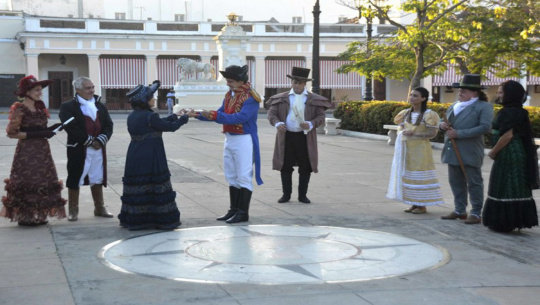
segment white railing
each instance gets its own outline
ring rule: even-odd
[[[93,33],[166,35],[217,35],[221,26],[225,23],[197,22],[183,22],[163,21],[145,20],[137,21],[129,20],[95,19],[57,18],[33,17],[26,17],[25,29],[29,32],[77,33]],[[245,33],[249,36],[278,36],[313,37],[313,24],[305,23],[243,23],[240,25],[246,25],[251,26],[252,30]],[[362,24],[320,24],[320,37],[366,37],[366,26]],[[381,28],[381,33],[387,33],[390,26],[374,24],[372,36],[377,35],[379,25]]]

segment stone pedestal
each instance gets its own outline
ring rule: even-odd
[[[213,38],[217,45],[219,61],[219,70],[225,70],[225,68],[231,65],[243,66],[246,62],[246,56],[245,52],[247,48],[247,44],[250,39],[239,25],[229,24],[222,28],[218,35]],[[220,74],[217,81],[222,80],[222,76]]]
[[[183,108],[203,109],[208,110],[214,110],[220,107],[225,95],[229,89],[224,82],[206,81],[185,81],[178,83],[174,86],[175,96],[177,103],[174,108],[176,111]]]

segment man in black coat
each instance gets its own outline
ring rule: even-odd
[[[69,221],[76,221],[78,217],[79,189],[80,185],[90,185],[95,207],[94,215],[97,216],[110,218],[114,216],[105,209],[103,197],[103,186],[106,186],[106,145],[113,133],[113,123],[106,108],[100,101],[100,96],[94,95],[95,89],[92,80],[86,77],[80,77],[72,82],[77,95],[72,99],[61,104],[59,115],[60,119],[63,123],[72,117],[75,119],[63,127],[68,134],[67,145],[67,154],[68,160],[67,164],[68,176],[66,184],[68,192]]]

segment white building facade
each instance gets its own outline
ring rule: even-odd
[[[232,9],[244,19],[240,23],[250,40],[246,43],[245,62],[250,67],[250,81],[258,92],[266,98],[274,94],[290,88],[290,80],[286,76],[294,66],[311,68],[313,63],[312,48],[313,27],[311,10],[313,1],[275,1],[275,7],[289,3],[291,9],[269,10],[254,9],[262,2],[256,1],[235,6],[235,1],[227,1],[227,8],[223,8],[223,2],[211,0],[174,1],[162,0],[152,4],[137,0],[71,0],[59,1],[52,7],[46,5],[24,0],[0,0],[0,28],[0,50],[5,58],[0,64],[0,107],[7,107],[14,101],[11,93],[15,83],[25,75],[33,74],[40,79],[52,79],[55,83],[44,91],[44,100],[49,108],[58,108],[60,103],[74,95],[70,82],[78,76],[87,76],[94,80],[97,94],[101,94],[110,109],[129,109],[124,94],[138,84],[147,84],[159,78],[163,85],[159,97],[160,102],[164,102],[166,93],[178,82],[179,69],[176,65],[177,58],[186,57],[218,66],[219,56],[214,38],[226,23],[225,9]],[[321,1],[320,52],[320,92],[335,102],[362,99],[365,78],[353,73],[344,75],[333,72],[344,62],[336,58],[351,41],[366,39],[366,26],[362,24],[336,24],[338,18],[352,18],[359,12],[335,4],[328,10],[333,22],[325,18],[324,4],[333,0]],[[375,99],[406,100],[409,81],[388,80],[374,83]],[[424,79],[424,86],[433,91],[435,99],[442,102],[453,102],[456,94],[448,88],[456,80],[454,74]],[[529,103],[540,107],[540,94],[533,89],[540,89],[540,79],[531,77],[519,80],[527,86],[532,98]],[[394,27],[383,24],[373,24],[373,35],[391,33]],[[494,97],[497,85],[502,79],[492,80],[488,95]],[[248,22],[255,19],[266,21]],[[222,102],[216,100],[216,107]]]

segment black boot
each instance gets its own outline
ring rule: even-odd
[[[230,197],[230,208],[228,212],[224,215],[222,216],[217,218],[217,220],[222,221],[228,220],[230,218],[235,215],[238,209],[238,203],[240,196],[240,194],[241,190],[235,187],[231,186],[229,187]]]
[[[249,220],[249,216],[248,212],[249,212],[250,201],[252,193],[253,192],[246,188],[241,188],[240,193],[240,197],[238,206],[238,210],[235,215],[226,221],[226,223],[232,224],[230,223],[246,222]]]
[[[308,186],[310,179],[311,173],[300,173],[299,176],[299,182],[298,191],[299,195],[298,196],[298,200],[303,203],[304,203],[308,204],[312,202],[307,198],[306,193],[307,195]]]
[[[281,178],[283,194],[281,198],[279,200],[278,198],[278,203],[284,203],[289,201],[291,197],[292,189],[292,172],[287,172],[281,171]]]

